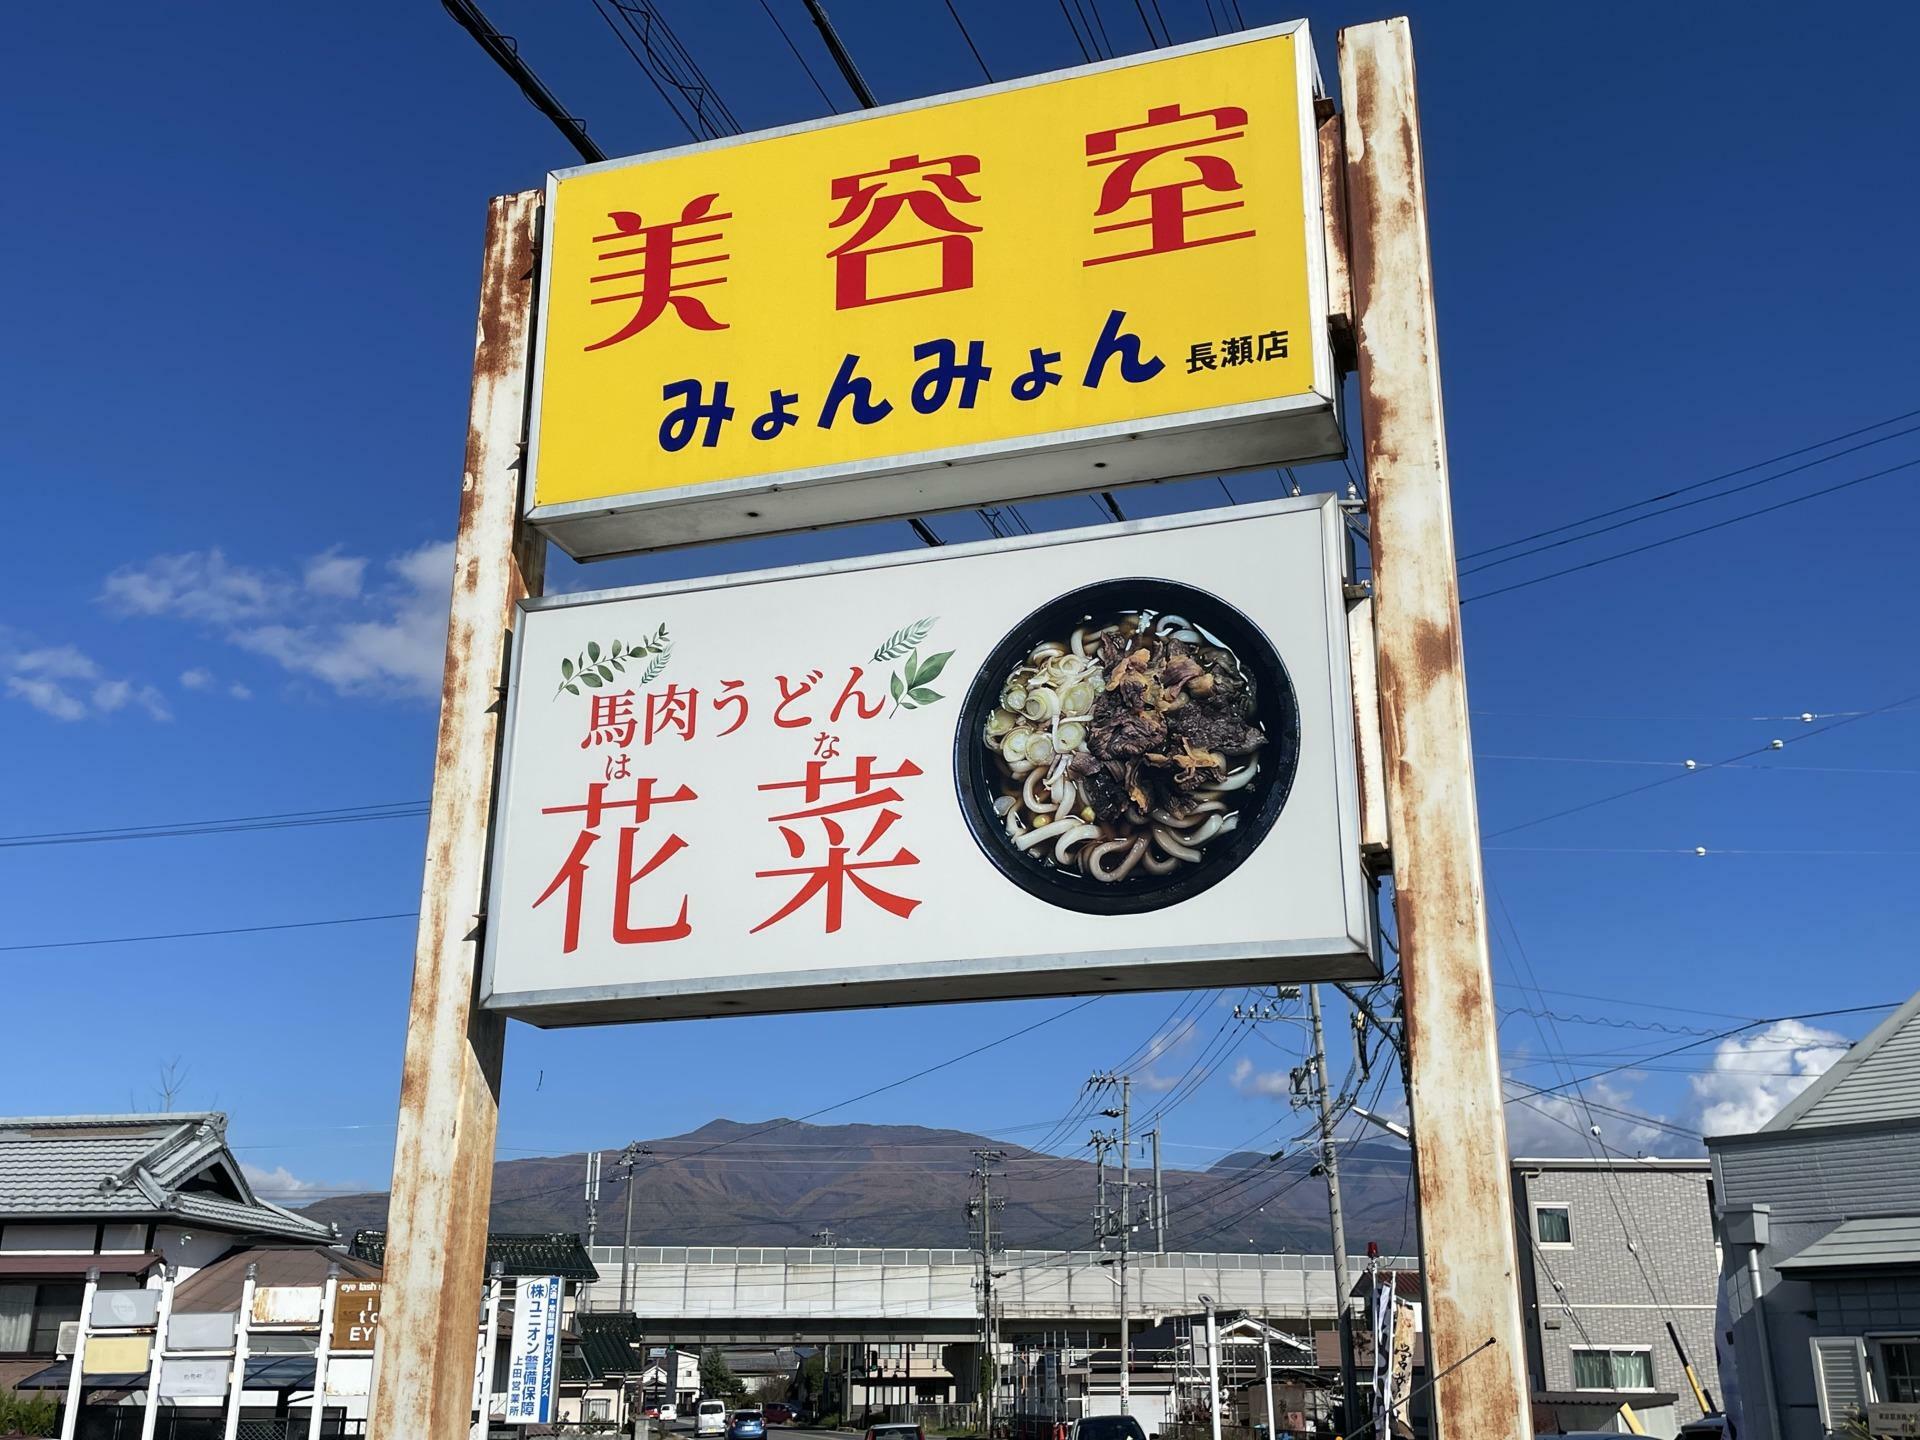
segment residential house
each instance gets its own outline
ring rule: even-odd
[[[1621,1427],[1620,1406],[1629,1405],[1647,1433],[1668,1437],[1703,1413],[1682,1361],[1682,1346],[1703,1391],[1717,1403],[1720,1386],[1713,1333],[1718,1267],[1713,1226],[1710,1165],[1706,1159],[1638,1159],[1605,1155],[1573,1158],[1516,1159],[1512,1167],[1512,1187],[1524,1253],[1519,1270],[1537,1434]]]
[[[47,1369],[59,1358],[62,1326],[79,1320],[87,1275],[96,1272],[100,1290],[161,1289],[163,1265],[181,1282],[233,1253],[264,1245],[322,1248],[336,1240],[333,1228],[259,1199],[225,1140],[227,1117],[215,1112],[0,1118],[0,1388],[11,1388]]]
[[[1721,1240],[1722,1330],[1730,1336],[1737,1389],[1727,1409],[1740,1423],[1741,1440],[1811,1440],[1846,1431],[1857,1417],[1872,1416],[1883,1426],[1920,1424],[1920,994],[1913,996],[1757,1132],[1709,1137]]]

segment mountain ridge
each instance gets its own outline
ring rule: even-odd
[[[872,1123],[825,1126],[783,1118],[747,1123],[722,1117],[687,1132],[641,1143],[655,1152],[635,1166],[633,1244],[811,1246],[829,1228],[835,1244],[925,1248],[967,1248],[971,1243],[965,1206],[976,1191],[974,1149],[1001,1150],[995,1188],[1007,1202],[996,1227],[1009,1249],[1091,1248],[1097,1174],[1091,1161],[1048,1153],[952,1128]],[[1276,1151],[1235,1150],[1202,1170],[1164,1169],[1169,1250],[1326,1250],[1329,1245],[1325,1188],[1314,1175],[1318,1145],[1298,1145]],[[585,1152],[496,1161],[490,1222],[496,1230],[585,1232]],[[1385,1253],[1401,1253],[1413,1240],[1406,1150],[1395,1143],[1362,1138],[1342,1148],[1343,1197],[1350,1246],[1376,1240]],[[309,1217],[338,1223],[343,1233],[386,1225],[385,1191],[321,1199],[301,1209]],[[618,1242],[626,1199],[617,1146],[603,1149],[598,1243]],[[1144,1218],[1152,1178],[1143,1154],[1132,1166],[1137,1213]],[[1152,1245],[1151,1226],[1136,1220],[1135,1246]],[[1117,1164],[1108,1164],[1109,1196],[1117,1186]]]

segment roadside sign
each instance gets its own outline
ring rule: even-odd
[[[322,1291],[318,1286],[285,1285],[281,1286],[259,1286],[254,1290],[251,1311],[251,1323],[256,1326],[318,1328],[321,1322]]]
[[[1318,77],[1305,21],[876,110],[557,172],[548,181],[528,494],[531,522],[580,559],[1338,455],[1314,106]]]
[[[1161,521],[527,603],[516,632],[505,761],[490,870],[484,1003],[535,1023],[549,1025],[1377,975],[1360,861],[1340,511],[1333,497],[1313,497]]]
[[[562,1280],[557,1276],[520,1278],[515,1285],[514,1322],[503,1417],[506,1423],[546,1423],[552,1419],[557,1376],[558,1342],[562,1319]]]
[[[235,1362],[231,1356],[214,1357],[166,1357],[161,1360],[159,1394],[162,1399],[176,1400],[218,1397],[224,1400],[228,1393],[232,1369]]]
[[[381,1281],[341,1279],[337,1282],[330,1324],[330,1349],[335,1352],[372,1351],[380,1314]]]

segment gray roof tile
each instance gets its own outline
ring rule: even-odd
[[[325,1240],[331,1228],[257,1199],[225,1143],[226,1116],[217,1112],[188,1113],[0,1118],[0,1219],[97,1220],[176,1217],[239,1232]],[[209,1174],[234,1193],[235,1199],[201,1189],[184,1191],[177,1188]]]

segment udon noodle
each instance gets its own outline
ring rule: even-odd
[[[1006,677],[999,703],[983,723],[982,740],[992,753],[1000,790],[993,807],[1014,848],[1039,863],[1114,884],[1140,873],[1163,877],[1204,860],[1207,846],[1235,830],[1267,736],[1255,720],[1255,683],[1229,648],[1179,615],[1144,610],[1121,613],[1097,627],[1092,621],[1035,647]]]

